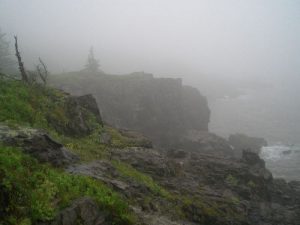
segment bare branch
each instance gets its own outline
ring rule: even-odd
[[[44,74],[42,74],[41,69],[39,65],[37,66],[37,70],[44,84],[45,85],[46,85],[49,73],[48,72],[46,64],[44,63],[40,57],[39,56],[39,61],[43,68],[43,69]]]
[[[25,70],[24,65],[22,61],[20,53],[18,47],[18,43],[17,36],[14,36],[15,42],[15,48],[16,54],[15,54],[18,60],[19,68],[22,78],[22,82],[23,81],[27,83],[29,83],[28,75],[27,74]]]

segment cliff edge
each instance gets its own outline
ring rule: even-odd
[[[139,131],[152,140],[156,145],[167,146],[173,141],[183,136],[191,130],[203,131],[207,131],[210,115],[206,97],[202,96],[199,91],[195,88],[183,85],[181,79],[167,78],[154,78],[152,74],[147,74],[142,72],[125,75],[108,75],[103,73],[95,74],[89,74],[85,72],[73,72],[71,73],[54,76],[51,81],[54,86],[76,95],[81,95],[91,93],[95,96],[99,105],[101,105],[101,112],[104,121],[113,126],[119,128]]]

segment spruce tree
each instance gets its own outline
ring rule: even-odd
[[[99,62],[96,58],[95,60],[94,54],[93,47],[91,47],[89,53],[86,66],[85,65],[86,70],[88,70],[90,72],[99,72]]]

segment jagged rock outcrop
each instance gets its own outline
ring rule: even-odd
[[[56,121],[55,118],[52,118],[51,115],[47,118],[48,122],[59,132],[67,135],[74,136],[83,136],[89,134],[93,131],[93,127],[94,123],[91,120],[93,116],[97,123],[102,124],[102,120],[100,112],[97,103],[95,99],[91,94],[80,96],[67,96],[64,100],[64,104],[62,110],[64,113],[65,122],[60,121]]]
[[[55,166],[59,167],[68,165],[76,162],[80,159],[76,155],[67,150],[63,145],[53,140],[47,133],[37,129],[22,127],[14,127],[14,128],[1,124],[0,125],[0,141],[8,145],[16,146],[21,148],[25,153],[29,154],[43,163],[49,163]]]
[[[78,95],[92,93],[101,107],[101,112],[104,120],[115,127],[138,131],[151,139],[156,144],[167,146],[190,130],[203,130],[207,131],[210,114],[206,98],[201,95],[197,89],[191,87],[183,86],[181,79],[163,78],[154,78],[152,74],[136,73],[121,76],[101,74],[96,75],[82,74],[84,72],[79,72],[60,76],[59,78],[52,77],[54,85],[71,93]],[[72,79],[64,79],[68,77]]]
[[[149,174],[164,187],[175,195],[175,193],[193,199],[190,204],[182,203],[182,210],[190,221],[199,224],[223,224],[278,225],[297,225],[300,221],[300,182],[294,182],[287,183],[282,180],[278,180],[273,178],[271,173],[266,169],[264,161],[256,154],[252,152],[244,152],[242,159],[227,158],[208,154],[202,154],[198,152],[185,152],[181,150],[175,150],[162,154],[154,150],[137,149],[115,150],[114,154],[114,158],[130,164],[134,167],[143,172]]]
[[[239,152],[241,156],[242,151],[247,149],[257,153],[259,153],[262,147],[267,146],[268,144],[266,140],[262,138],[254,137],[250,137],[246,135],[237,133],[239,134],[233,134],[229,136],[228,140],[229,144],[231,144],[238,154]]]
[[[200,151],[169,150],[164,152],[149,148],[133,147],[122,149],[111,149],[110,160],[100,160],[84,164],[70,164],[76,161],[76,157],[50,138],[44,132],[28,128],[11,128],[1,124],[0,129],[0,140],[8,144],[19,146],[27,153],[32,155],[42,162],[49,162],[56,166],[68,165],[66,171],[73,174],[81,174],[100,180],[130,200],[132,209],[138,217],[138,224],[149,225],[173,225],[186,224],[193,225],[197,224],[230,225],[298,225],[300,220],[300,182],[294,182],[287,183],[283,180],[274,179],[271,174],[265,167],[265,163],[256,153],[249,151],[243,152],[241,160],[216,154],[205,154]],[[101,209],[90,198],[84,198],[73,202],[71,206],[59,212],[54,220],[38,225],[73,225],[79,221],[84,224],[97,225],[110,223],[106,213]],[[154,181],[164,188],[163,195],[159,186],[149,186],[149,180],[140,183],[141,177],[134,179],[123,174],[117,167],[119,162],[126,163],[139,171],[152,177]]]
[[[186,151],[194,151],[206,154],[211,154],[219,156],[230,157],[234,157],[236,156],[235,151],[230,145],[227,140],[212,133],[204,131],[192,130],[188,131],[186,134],[180,138],[173,141],[173,142],[170,146],[175,149],[183,149]]]

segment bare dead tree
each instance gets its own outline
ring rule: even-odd
[[[46,64],[43,62],[41,58],[39,58],[40,65],[37,66],[37,71],[44,85],[46,85],[48,76],[49,74],[49,72],[48,72]],[[43,70],[42,72],[41,67],[42,65]]]
[[[22,81],[26,83],[29,83],[28,75],[27,74],[24,67],[24,63],[22,61],[20,53],[18,47],[18,41],[17,36],[14,36],[15,42],[15,48],[16,54],[15,54],[18,60],[19,69],[22,77]]]
[[[46,86],[47,79],[46,78],[46,77],[43,72],[40,65],[37,65],[36,67],[36,71],[38,75],[43,83],[44,86]]]

